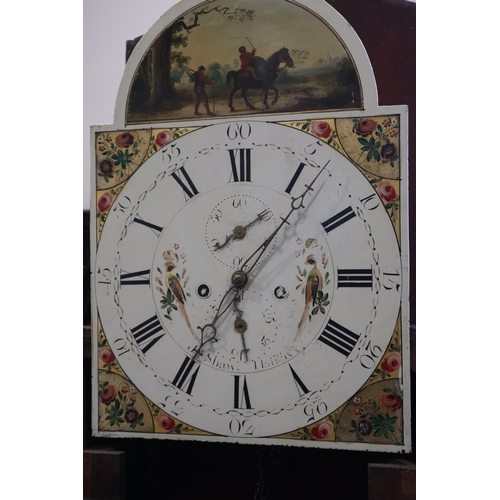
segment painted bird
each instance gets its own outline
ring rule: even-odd
[[[172,271],[177,267],[172,261],[168,260],[165,263],[165,265],[167,272],[165,279],[167,288],[168,288],[175,299],[178,305],[179,309],[187,324],[192,334],[196,337],[196,335],[192,327],[188,316],[185,307],[185,302],[186,298],[181,284],[179,280],[176,275]]]
[[[323,284],[323,279],[321,273],[316,266],[316,257],[312,254],[307,257],[305,264],[313,266],[307,277],[305,293],[305,308],[298,326],[298,330],[294,340],[296,342],[301,333],[309,313],[309,308],[316,303],[318,292],[322,290]]]

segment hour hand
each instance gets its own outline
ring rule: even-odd
[[[242,239],[246,235],[246,231],[248,227],[249,227],[256,222],[262,220],[270,211],[266,209],[257,215],[257,217],[249,223],[244,226],[240,225],[236,226],[233,230],[233,234],[226,236],[226,241],[222,244],[218,243],[220,242],[215,243],[215,250],[221,249],[228,244],[231,239]]]

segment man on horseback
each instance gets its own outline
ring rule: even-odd
[[[249,89],[261,89],[264,96],[264,103],[265,109],[270,109],[267,101],[269,90],[274,91],[275,95],[271,105],[274,105],[278,100],[278,90],[274,83],[278,75],[280,64],[285,64],[285,67],[291,68],[295,65],[290,55],[288,49],[284,47],[274,53],[266,59],[255,55],[255,48],[251,53],[247,53],[246,48],[242,46],[239,49],[240,54],[248,54],[244,57],[239,56],[242,63],[242,67],[239,71],[232,70],[227,73],[226,78],[226,83],[233,81],[233,88],[230,93],[228,105],[231,111],[234,112],[233,102],[233,98],[236,92],[241,89],[241,95],[249,109],[256,109],[248,100],[246,94]],[[249,63],[247,65],[244,60]]]
[[[241,66],[241,70],[251,73],[255,80],[262,80],[257,74],[255,70],[251,65],[250,59],[254,57],[256,52],[256,48],[252,48],[252,52],[247,52],[246,47],[242,46],[239,49]]]

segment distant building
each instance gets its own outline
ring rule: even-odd
[[[191,72],[187,70],[185,70],[180,79],[178,85],[179,88],[184,89],[192,88],[193,82],[191,79]]]

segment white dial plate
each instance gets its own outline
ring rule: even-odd
[[[99,314],[107,340],[128,377],[151,401],[190,425],[218,434],[258,437],[285,433],[313,422],[336,409],[367,380],[391,338],[400,308],[400,290],[396,278],[402,274],[399,249],[393,226],[380,199],[364,176],[344,157],[318,139],[290,127],[260,122],[238,122],[210,126],[186,135],[152,156],[128,181],[109,214],[100,239],[97,256],[95,286]],[[303,194],[325,164],[326,166],[302,201],[305,207],[295,211],[257,260],[258,254],[245,267],[252,268],[246,285],[239,290],[239,302],[220,301],[231,287],[231,275],[258,249],[290,213],[292,198]],[[217,321],[214,341],[207,342],[195,357],[194,353],[201,344],[201,330],[229,305]],[[248,324],[243,336],[233,327],[238,317]],[[246,226],[244,238],[229,237],[237,226]]]

